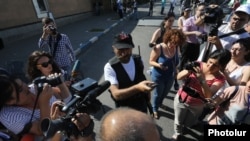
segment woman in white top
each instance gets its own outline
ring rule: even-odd
[[[249,47],[250,42],[250,38],[243,38],[234,42],[230,51],[232,56],[230,61],[227,65],[225,69],[224,73],[227,79],[227,81],[231,86],[234,85],[246,85],[246,84],[250,78],[250,45]]]

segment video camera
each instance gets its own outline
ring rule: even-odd
[[[58,119],[52,120],[48,119],[44,119],[41,124],[41,128],[45,137],[47,138],[51,138],[58,131],[60,131],[64,133],[69,137],[70,135],[74,135],[76,136],[80,134],[80,132],[74,123],[71,122],[71,118],[75,117],[76,113],[89,113],[87,114],[95,113],[100,110],[102,104],[99,100],[95,99],[101,94],[107,89],[108,89],[110,85],[110,81],[105,81],[99,85],[96,81],[90,78],[86,78],[76,83],[71,86],[74,91],[76,92],[73,96],[72,100],[64,106],[61,109],[62,112],[66,113],[66,115]]]
[[[221,7],[217,6],[208,6],[205,10],[205,14],[204,23],[212,26],[210,28],[209,36],[216,36],[218,34],[218,30],[219,26],[221,26],[224,16],[223,9]]]

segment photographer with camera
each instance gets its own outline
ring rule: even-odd
[[[200,47],[201,43],[200,40],[206,35],[205,28],[204,20],[205,14],[205,10],[206,6],[203,2],[196,7],[196,11],[194,16],[192,16],[185,20],[182,30],[187,37],[186,39],[186,43],[180,48],[181,52],[181,56],[179,69],[180,71],[184,69],[184,65],[188,62],[191,62],[197,60],[198,57],[200,52]]]
[[[55,125],[52,123],[50,123],[50,128],[54,128],[52,129],[59,134],[56,134],[56,136],[53,136],[52,141],[60,141],[64,140],[77,141],[93,141],[94,139],[94,134],[93,130],[94,126],[94,123],[90,116],[86,113],[77,112],[70,120],[69,118],[69,123],[64,123],[67,124],[72,124],[67,126],[69,127],[67,128],[72,128],[72,126],[75,126],[76,130],[79,134],[74,135],[72,134],[69,135],[69,137],[67,137],[67,133],[63,132],[65,131],[59,131],[60,127]],[[64,107],[65,105],[66,104],[61,101],[56,101],[52,104],[50,112],[50,120],[53,121],[59,120],[61,118],[65,116],[68,113],[62,112],[63,105]],[[56,128],[51,127],[51,126],[55,126]],[[49,132],[55,132],[50,130]],[[42,125],[44,124],[42,121]],[[51,133],[47,133],[45,134],[49,134]],[[47,139],[51,139],[50,137]]]
[[[36,85],[32,88],[11,74],[1,73],[0,76],[0,87],[1,91],[0,96],[0,121],[5,127],[16,135],[21,139],[24,135],[29,134],[33,135],[35,139],[39,141],[43,139],[43,135],[40,126],[42,120],[51,116],[49,110],[52,103],[58,99],[53,95],[52,86],[56,85],[60,88],[61,92],[61,98],[65,103],[69,102],[71,98],[70,93],[67,86],[63,82],[61,74],[53,74],[45,79],[38,78],[34,82]]]
[[[176,140],[183,134],[182,131],[183,127],[190,127],[198,123],[198,119],[202,112],[205,105],[209,100],[224,84],[226,79],[222,72],[231,58],[231,52],[225,49],[217,50],[210,54],[209,58],[207,62],[192,62],[186,65],[182,71],[178,73],[177,78],[179,80],[184,80],[184,85],[178,91],[174,99],[174,114],[175,112],[174,127],[175,133],[172,138]]]
[[[43,27],[43,33],[40,39],[39,38],[38,46],[39,48],[43,48],[48,47],[50,53],[54,60],[59,66],[62,69],[69,75],[70,75],[71,70],[76,58],[74,51],[69,38],[66,34],[59,33],[55,24],[54,20],[48,17],[46,17],[42,19]]]
[[[222,49],[222,48],[230,50],[232,46],[232,43],[239,39],[243,38],[250,37],[250,36],[247,31],[245,31],[244,27],[249,21],[250,17],[250,6],[248,5],[242,5],[239,7],[234,11],[233,12],[229,22],[225,24],[220,25],[220,26],[215,28],[214,31],[216,31],[215,34],[209,34],[208,38],[207,39],[207,43],[212,45],[206,45],[209,47],[205,47],[200,54],[198,60],[201,61],[201,60],[204,61],[208,58],[206,56],[213,51],[217,49]],[[212,5],[210,5],[215,8],[217,7]],[[215,16],[219,14],[214,14]]]

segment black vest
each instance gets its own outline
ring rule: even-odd
[[[133,55],[133,57],[135,64],[135,77],[134,81],[131,81],[126,71],[119,60],[116,56],[109,60],[109,62],[111,66],[114,70],[116,74],[117,79],[119,84],[119,89],[130,87],[144,80],[146,80],[146,78],[143,71],[144,69],[144,67],[142,63],[141,58],[139,55]],[[139,93],[126,99],[120,100],[115,100],[111,93],[111,96],[115,103],[116,107],[125,106],[127,106],[143,112],[147,113],[147,101],[146,99],[148,94],[146,93],[141,92]]]

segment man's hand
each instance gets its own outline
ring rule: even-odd
[[[218,36],[208,36],[207,42],[214,44],[217,48],[218,49],[222,49],[222,45]]]
[[[153,90],[155,88],[150,86],[153,84],[154,84],[154,82],[146,80],[144,81],[143,81],[137,84],[137,89],[142,92],[146,92],[147,93]]]

